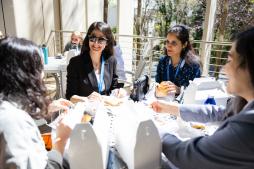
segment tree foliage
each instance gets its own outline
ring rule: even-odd
[[[232,35],[236,33],[245,29],[250,26],[254,26],[254,0],[229,0],[228,5],[228,13],[226,19],[224,40],[225,40],[229,41]],[[215,40],[219,40],[219,36],[218,34],[221,21],[223,15],[221,10],[225,5],[224,0],[218,0],[218,5],[216,21],[216,27],[215,31],[216,33]]]
[[[153,20],[154,10],[153,0],[137,0],[137,6],[136,13],[134,19],[134,33],[138,35],[147,36],[148,32],[148,24]]]
[[[197,1],[199,0],[155,0],[157,9],[156,22],[155,28],[159,35],[160,36],[166,36],[167,31],[169,27],[175,24],[184,24],[190,27],[194,37],[196,39],[201,39],[202,35],[202,24],[204,19],[205,7],[206,5],[205,0]]]

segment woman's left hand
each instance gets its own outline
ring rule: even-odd
[[[111,96],[112,95],[118,98],[122,98],[128,95],[127,94],[127,93],[125,89],[121,88],[117,89],[112,90]]]
[[[169,81],[168,80],[168,84],[169,92],[174,92],[172,93],[180,94],[180,87],[177,86],[173,83]]]

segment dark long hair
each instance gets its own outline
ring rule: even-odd
[[[254,88],[254,67],[253,69],[254,61],[254,27],[252,27],[244,31],[233,36],[232,40],[235,42],[235,48],[238,55],[239,63],[238,67],[240,68],[247,69],[250,75],[252,85]],[[229,100],[229,106],[230,106],[226,111],[226,118],[229,116],[239,113],[247,103],[247,101],[243,98],[239,96],[234,97],[230,102]]]
[[[224,120],[231,116],[238,114],[244,107],[247,103],[247,102],[248,101],[243,98],[239,96],[235,96],[235,97],[228,98],[230,99],[227,101],[226,109],[224,115]]]
[[[81,51],[81,55],[89,55],[90,48],[89,47],[89,38],[94,30],[97,30],[101,32],[105,35],[108,40],[107,39],[107,44],[105,48],[102,52],[102,54],[105,58],[106,59],[113,55],[114,38],[110,27],[109,25],[103,22],[95,22],[90,25],[90,26],[85,37]]]
[[[182,48],[181,55],[180,53],[181,58],[185,59],[186,63],[188,64],[192,64],[192,63],[200,65],[201,64],[200,61],[199,57],[198,57],[194,54],[192,46],[189,39],[189,32],[186,26],[184,25],[175,25],[168,30],[167,35],[169,34],[173,34],[180,40],[183,45],[187,43],[186,47],[183,50]],[[167,53],[165,49],[165,53],[167,56]]]
[[[11,37],[7,37],[0,40],[0,90],[1,96],[0,100],[6,100],[6,101],[18,103],[17,105],[31,116],[36,119],[41,117],[47,113],[47,109],[49,101],[46,97],[46,89],[42,80],[42,74],[43,66],[41,58],[41,54],[40,50],[33,42],[20,38]]]
[[[251,81],[253,88],[254,86],[254,66],[253,68],[254,62],[254,27],[252,27],[236,35],[233,39],[236,45],[235,47],[237,52],[239,56],[239,68],[246,68],[248,71],[251,77]]]

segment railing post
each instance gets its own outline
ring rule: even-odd
[[[153,58],[152,52],[154,43],[154,39],[149,39],[150,42],[149,45],[150,43],[148,55],[149,57],[149,78],[151,81],[152,67],[153,63],[152,62],[152,56]]]
[[[117,29],[118,34],[123,35],[128,35],[126,36],[120,36],[119,39],[119,43],[121,47],[123,53],[123,57],[125,61],[125,69],[129,71],[131,71],[133,70],[132,66],[133,50],[133,39],[134,11],[134,2],[132,1],[121,0],[117,0],[117,9],[118,15],[117,13],[118,19],[117,18],[118,27],[118,31]]]
[[[206,43],[213,40],[213,30],[216,14],[216,12],[217,0],[207,0],[206,3],[206,11],[204,25],[204,29],[202,37],[201,48],[200,54],[201,58],[201,61],[203,65],[203,76],[207,76],[209,71],[209,63],[211,51],[211,43]]]

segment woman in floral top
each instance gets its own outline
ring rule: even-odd
[[[197,77],[201,77],[200,61],[198,57],[193,53],[191,45],[189,39],[189,33],[186,27],[182,25],[176,25],[171,28],[168,32],[166,41],[165,54],[159,61],[157,68],[156,78],[156,82],[160,83],[166,81],[167,86],[168,92],[173,92],[179,95],[180,91],[180,87],[183,86],[185,87],[189,85],[189,80],[192,80]],[[157,94],[157,89],[156,92]]]

